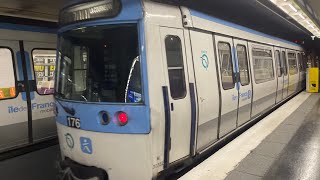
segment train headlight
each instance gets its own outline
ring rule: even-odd
[[[120,126],[123,126],[127,124],[128,122],[128,117],[126,113],[121,111],[120,111],[116,113],[117,118]]]
[[[100,121],[102,125],[106,125],[109,124],[110,120],[108,113],[104,111],[103,111],[99,113],[100,119]]]

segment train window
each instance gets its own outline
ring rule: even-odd
[[[173,99],[177,99],[184,98],[186,94],[186,88],[184,71],[183,58],[181,41],[179,37],[170,35],[165,38],[165,41],[166,51],[168,70],[170,86],[170,90],[171,96]]]
[[[283,69],[282,71],[283,67],[282,69],[283,65],[280,57],[280,53],[279,50],[276,50],[275,53],[275,58],[277,65],[277,71],[278,77],[281,77],[283,73]]]
[[[247,51],[245,46],[241,45],[237,45],[237,55],[239,63],[240,81],[241,85],[244,86],[249,84],[250,83],[249,72],[248,66]]]
[[[140,58],[138,31],[136,24],[123,24],[121,25],[105,25],[80,28],[64,32],[60,36],[59,53],[60,51],[57,73],[56,98],[86,102],[130,103],[143,104],[142,78],[142,74],[140,70],[141,63]]]
[[[285,51],[282,51],[282,55],[283,69],[284,76],[287,76],[288,72],[288,67],[286,57]]]
[[[219,42],[218,45],[219,56],[220,62],[220,66],[221,76],[222,86],[225,90],[234,88],[233,67],[232,61],[231,48],[229,43],[223,42]]]
[[[289,52],[288,55],[289,72],[290,75],[293,75],[298,73],[297,61],[296,57],[296,53],[292,52]]]
[[[260,83],[266,82],[274,79],[274,73],[273,64],[272,51],[268,49],[258,48],[253,48],[252,52],[253,56],[253,61],[254,65],[253,65],[255,81],[257,84]]]
[[[300,53],[299,52],[297,58],[298,56],[298,64],[299,70],[300,72],[305,70],[303,70],[302,59],[302,54]]]
[[[16,95],[15,80],[15,76],[14,69],[12,52],[10,49],[6,48],[0,48],[0,58],[1,56],[0,63],[0,100],[2,99],[6,99],[15,97]]]
[[[37,88],[37,92],[42,95],[53,94],[54,90],[54,76],[55,70],[56,64],[55,66],[56,60],[56,50],[40,49],[33,49],[32,54],[34,69],[35,76]]]

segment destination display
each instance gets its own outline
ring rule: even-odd
[[[117,15],[120,12],[121,6],[120,0],[94,0],[96,1],[92,1],[79,4],[63,9],[60,13],[59,21],[61,25],[68,24],[76,22],[81,21],[100,18],[113,17]]]

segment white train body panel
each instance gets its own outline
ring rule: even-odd
[[[51,78],[53,78],[56,54],[56,36],[53,32],[45,30],[40,27],[32,27],[16,25],[10,25],[4,24],[0,30],[0,43],[1,49],[11,50],[11,54],[5,56],[1,50],[2,62],[1,60],[0,67],[5,68],[6,72],[1,69],[0,85],[0,89],[4,96],[0,98],[0,113],[2,117],[0,123],[0,130],[1,134],[0,143],[0,152],[5,151],[30,144],[36,142],[56,137],[56,127],[54,117],[55,104],[52,93],[53,93],[54,81],[51,81],[52,85],[50,89],[51,93],[44,94],[39,94],[36,83],[39,82],[37,78],[42,78],[34,75],[39,72],[44,74],[42,76],[49,76],[52,71]],[[45,62],[41,62],[37,63],[38,60],[44,60],[49,58],[55,61],[50,64],[51,70]],[[26,89],[26,81],[29,81],[29,90]],[[34,67],[39,67],[44,70],[35,70]],[[32,113],[32,119],[29,118],[28,113]],[[30,101],[30,110],[26,104]],[[10,87],[10,95],[6,92]],[[43,54],[37,54],[36,51],[45,53]],[[9,84],[3,83],[8,80]],[[21,52],[22,47],[25,53]],[[24,71],[26,71],[27,77],[25,76]],[[45,32],[37,32],[42,30]],[[30,97],[28,100],[28,93]],[[24,55],[24,59],[21,57]]]
[[[63,155],[73,159],[77,159],[77,162],[89,166],[96,166],[108,170],[108,175],[110,179],[126,179],[130,176],[130,179],[149,179],[152,177],[151,146],[150,135],[137,135],[115,134],[107,134],[87,131],[85,132],[75,129],[71,129],[57,123],[58,129],[58,133],[66,135],[59,137],[61,151],[63,152]],[[80,137],[86,137],[91,139],[92,143],[92,150],[91,154],[86,154],[81,151]],[[74,148],[70,148],[65,138],[68,134],[72,134],[74,144]]]

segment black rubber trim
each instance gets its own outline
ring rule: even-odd
[[[21,146],[17,148],[16,146],[15,149],[8,150],[4,152],[0,153],[0,161],[1,161],[9,159],[20,156],[26,154],[36,151],[53,146],[59,144],[58,139],[57,137],[53,137],[53,138],[43,141],[32,144]]]
[[[165,134],[164,151],[164,164],[163,166],[165,170],[169,165],[169,153],[171,148],[171,144],[170,129],[171,123],[170,108],[169,101],[168,88],[167,86],[163,86],[162,88],[163,94],[164,105],[165,115]]]
[[[26,59],[25,54],[23,41],[19,41],[20,50],[21,58],[23,68],[24,83],[26,95],[27,101],[28,119],[28,133],[29,143],[33,143],[33,138],[32,121],[32,115],[30,91],[31,88],[30,83],[28,76],[27,70]]]
[[[218,122],[217,135],[217,139],[219,139],[220,133],[221,120],[222,108],[222,94],[221,89],[222,85],[219,67],[218,64],[218,58],[219,58],[217,54],[218,50],[217,52],[216,39],[216,33],[214,33],[210,32],[212,36],[213,41],[213,45],[215,58],[215,63],[217,78],[218,87],[219,99],[219,107]]]
[[[190,151],[190,155],[191,157],[195,155],[195,146],[196,126],[197,125],[196,118],[196,103],[195,96],[194,83],[189,83],[190,94],[191,106],[191,134]]]

